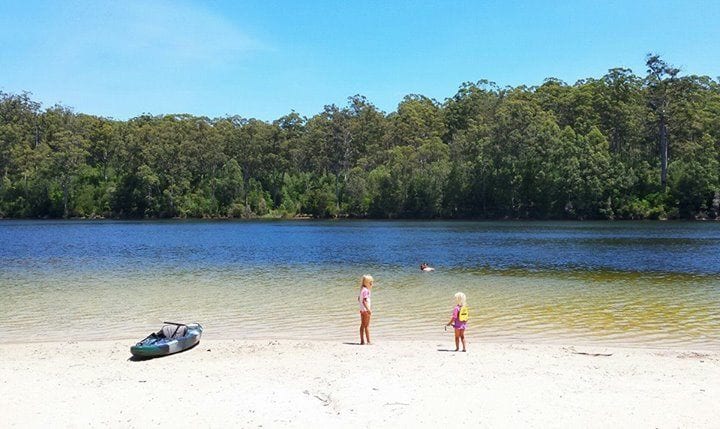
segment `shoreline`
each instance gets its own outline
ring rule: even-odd
[[[720,218],[703,217],[689,218],[630,218],[608,219],[595,218],[591,219],[577,218],[538,218],[498,217],[494,218],[472,217],[459,218],[455,217],[409,218],[356,217],[350,216],[324,217],[315,217],[308,215],[300,215],[288,217],[280,215],[269,215],[250,217],[219,216],[187,217],[109,217],[99,216],[75,217],[0,217],[0,221],[59,221],[66,222],[85,221],[100,222],[107,221],[130,222],[206,221],[210,222],[219,221],[241,222],[248,221],[311,221],[315,222],[332,221],[371,221],[394,222],[476,222],[480,223],[491,222],[511,223],[515,222],[546,223],[550,222],[559,223],[619,223],[623,222],[630,223],[675,223],[720,222]]]
[[[548,338],[506,336],[485,337],[474,334],[465,338],[472,347],[493,347],[526,346],[566,348],[576,347],[599,349],[609,349],[646,352],[683,353],[700,353],[720,356],[720,344],[709,343],[700,345],[691,343],[672,345],[637,342],[609,341],[605,342],[597,339],[570,342]],[[332,338],[326,339],[308,338],[289,335],[275,335],[271,337],[259,337],[253,336],[221,338],[217,335],[210,335],[204,334],[200,343],[254,342],[259,343],[273,341],[317,343],[331,345],[343,344],[347,345],[356,342],[358,338],[350,337],[343,339]],[[2,345],[9,346],[92,344],[103,343],[121,343],[126,344],[128,349],[142,338],[141,334],[137,338],[123,337],[117,337],[100,339],[30,340],[13,340],[5,341]],[[435,345],[445,344],[449,346],[454,344],[454,338],[450,330],[444,338],[436,337],[419,339],[415,338],[386,338],[376,335],[372,336],[381,338],[380,343],[405,343]],[[380,344],[374,339],[373,345]]]
[[[581,345],[469,342],[468,353],[447,351],[454,347],[453,341],[388,340],[361,347],[350,341],[314,340],[310,341],[277,338],[262,340],[203,340],[193,349],[163,358],[139,361],[131,360],[129,340],[0,344],[0,390],[4,427],[76,427],[80,426],[143,427],[162,424],[183,427],[396,427],[402,425],[433,427],[450,422],[483,426],[576,427],[605,427],[617,425],[628,427],[714,427],[720,406],[716,400],[720,392],[720,352]]]

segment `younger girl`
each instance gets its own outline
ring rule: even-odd
[[[361,281],[361,287],[358,299],[359,304],[361,321],[360,328],[360,345],[369,344],[370,344],[370,338],[369,325],[372,312],[371,305],[371,290],[373,286],[373,277],[369,275],[363,275]]]
[[[463,352],[466,352],[466,344],[464,334],[467,322],[466,320],[461,320],[460,314],[462,309],[467,306],[466,299],[466,294],[459,292],[454,295],[456,305],[453,310],[451,319],[445,326],[454,326],[455,342],[456,347],[455,351],[459,351],[459,344],[462,340]]]

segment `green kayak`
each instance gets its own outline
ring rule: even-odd
[[[146,358],[163,356],[183,351],[193,347],[199,343],[203,330],[202,326],[198,323],[185,324],[168,322],[164,322],[166,325],[159,331],[151,334],[130,348],[130,350],[133,356]]]

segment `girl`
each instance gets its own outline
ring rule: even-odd
[[[360,326],[360,345],[369,344],[370,344],[370,336],[369,325],[372,312],[371,305],[371,290],[373,286],[373,277],[369,275],[363,275],[361,281],[361,287],[358,299],[360,310],[361,323]]]
[[[461,320],[461,314],[462,308],[467,306],[466,299],[466,294],[459,292],[454,295],[456,305],[453,310],[453,312],[450,320],[445,326],[454,326],[455,342],[456,347],[455,351],[459,351],[459,344],[462,340],[463,352],[466,352],[466,344],[464,334],[466,327],[467,321],[466,317],[462,317],[465,320]],[[468,314],[465,310],[462,314]]]

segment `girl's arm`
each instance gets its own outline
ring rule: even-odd
[[[363,302],[363,307],[365,308],[367,312],[371,314],[371,309],[369,305],[368,306],[367,298],[363,298],[362,304]]]
[[[453,316],[452,314],[450,321],[445,325],[447,326],[449,326],[453,325],[453,324],[455,320],[455,315],[453,311]]]
[[[454,308],[450,321],[445,325],[448,326],[453,325],[454,322],[457,316],[456,315],[455,309]]]

